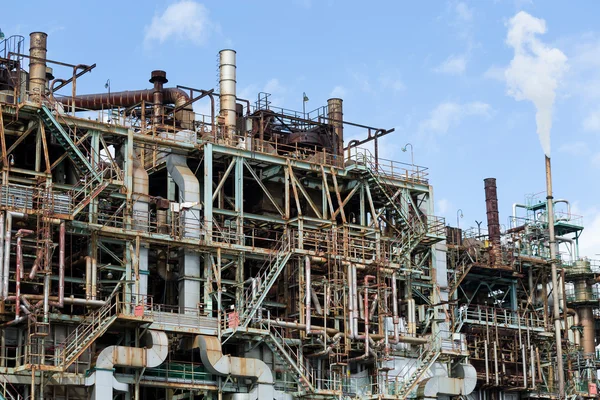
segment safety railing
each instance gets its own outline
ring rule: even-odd
[[[3,374],[0,374],[0,398],[7,400],[22,400],[23,398],[18,392],[16,388],[12,384]]]
[[[459,319],[465,319],[466,322],[471,323],[518,329],[519,327],[523,329],[527,328],[544,329],[546,325],[544,318],[537,316],[533,311],[514,311],[502,308],[497,308],[477,305],[465,308],[460,306],[457,311]]]
[[[353,147],[347,156],[347,161],[352,161],[359,165],[363,165],[375,169],[377,173],[385,177],[390,178],[423,184],[428,184],[428,168],[412,164],[408,164],[396,161],[380,158],[376,158],[368,149],[356,147]]]

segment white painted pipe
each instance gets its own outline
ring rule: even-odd
[[[87,256],[85,257],[86,265],[86,284],[85,286],[86,300],[91,300],[91,286],[92,264],[92,258],[91,256]]]
[[[2,273],[2,299],[6,299],[8,296],[9,281],[10,259],[10,249],[12,232],[12,218],[24,218],[26,214],[10,211],[6,211],[6,227],[5,231],[4,252],[4,265]]]
[[[353,291],[354,287],[353,280],[352,267],[349,263],[347,267],[348,283],[348,326],[347,330],[351,339],[354,339],[355,333],[353,328],[354,324],[354,293]]]
[[[227,49],[219,51],[220,61],[220,115],[224,118],[225,130],[225,138],[229,140],[236,134],[236,51]]]
[[[91,260],[91,300],[96,300],[97,294],[97,262],[96,258],[92,257]]]
[[[398,323],[399,325],[398,306],[398,299],[397,282],[397,278],[396,273],[392,273],[392,302],[393,316],[394,336],[394,340],[398,341],[399,334]]]

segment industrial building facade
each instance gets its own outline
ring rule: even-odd
[[[341,99],[330,99],[326,105],[308,113],[277,108],[263,92],[252,102],[236,96],[236,52],[221,50],[219,90],[170,86],[165,71],[149,72],[152,89],[93,94],[78,94],[76,82],[96,65],[72,65],[47,57],[47,34],[34,31],[26,54],[24,37],[12,36],[0,43],[0,135],[2,178],[0,185],[0,399],[388,399],[460,397],[474,399],[597,397],[595,330],[598,305],[595,266],[578,256],[577,247],[583,224],[571,214],[568,201],[544,195],[514,206],[511,227],[500,228],[495,179],[484,180],[488,228],[475,231],[447,227],[443,218],[436,217],[426,168],[380,158],[377,141],[393,131],[345,121]],[[363,130],[365,140],[344,142],[344,127]],[[210,102],[211,116],[194,114],[195,102]],[[52,66],[70,74],[55,79]],[[58,89],[71,88],[71,96],[57,96]]]

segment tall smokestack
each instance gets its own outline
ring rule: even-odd
[[[47,34],[43,32],[32,32],[30,35],[30,53],[29,76],[29,80],[30,100],[37,105],[40,106],[42,102],[42,97],[45,93],[46,87],[46,65],[47,43]]]
[[[230,140],[236,133],[236,52],[233,50],[221,50],[219,54],[220,58],[220,116],[224,118],[225,128],[224,135],[227,140]]]
[[[343,100],[339,98],[332,98],[328,100],[328,117],[330,125],[332,125],[334,129],[334,148],[339,156],[343,156],[343,122],[343,108],[342,104]]]
[[[501,250],[500,229],[496,180],[495,178],[486,178],[484,181],[485,196],[487,219],[489,237],[492,247],[490,253],[490,261],[492,266],[497,265],[497,263],[501,261]]]

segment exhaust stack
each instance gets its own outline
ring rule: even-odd
[[[344,152],[343,137],[343,108],[342,104],[343,100],[339,98],[332,98],[328,100],[328,118],[330,125],[332,125],[334,129],[334,136],[333,140],[334,152],[338,155],[343,156]]]
[[[498,205],[496,178],[486,178],[484,181],[485,196],[487,219],[489,238],[491,243],[490,260],[491,265],[494,266],[501,261],[501,250],[500,229]]]
[[[220,64],[219,68],[220,72],[220,115],[224,120],[224,137],[226,141],[230,141],[236,133],[236,52],[233,50],[220,50]]]
[[[43,32],[32,32],[30,35],[30,49],[29,80],[30,100],[40,107],[42,102],[42,97],[45,93],[46,87],[46,72],[47,34]]]

